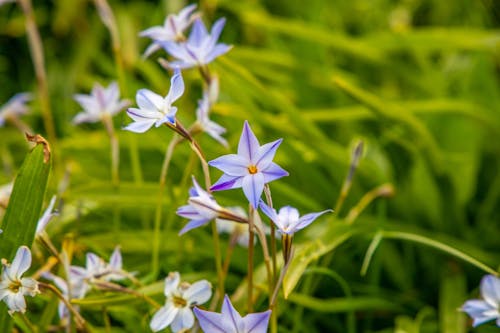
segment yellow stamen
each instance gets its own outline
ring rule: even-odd
[[[257,167],[254,165],[250,165],[248,168],[249,173],[252,174],[256,174],[258,171]]]
[[[179,307],[177,308],[182,308],[186,306],[187,304],[186,300],[184,298],[177,296],[173,296],[173,300],[174,306]]]

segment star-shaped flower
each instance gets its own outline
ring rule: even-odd
[[[12,117],[16,118],[27,113],[29,109],[26,103],[32,99],[31,94],[27,93],[18,93],[9,99],[0,109],[0,128],[4,125],[5,121]]]
[[[175,116],[178,108],[171,105],[184,94],[184,82],[180,70],[177,68],[172,76],[170,89],[167,95],[163,97],[147,89],[140,89],[136,95],[136,100],[139,108],[129,108],[126,113],[135,121],[123,129],[138,133],[142,133],[148,130],[154,125],[158,127],[164,123],[169,123],[173,125],[176,123]]]
[[[217,57],[226,53],[231,49],[231,46],[221,43],[217,43],[219,37],[225,24],[225,19],[221,18],[215,22],[210,33],[209,34],[204,24],[200,18],[197,18],[194,23],[190,34],[187,41],[178,43],[174,42],[165,42],[161,43],[164,49],[177,60],[169,63],[170,67],[188,68],[205,65],[211,62]]]
[[[480,286],[481,295],[483,299],[476,299],[465,302],[461,309],[463,311],[473,318],[473,326],[475,327],[489,321],[496,319],[496,325],[500,328],[500,278],[493,275],[488,275],[482,278]]]
[[[6,260],[2,258],[2,263],[3,269],[0,280],[0,300],[3,300],[7,305],[9,309],[9,313],[20,312],[24,313],[26,310],[26,303],[24,297],[26,295],[34,296],[39,293],[37,281],[31,278],[23,278],[22,276],[30,267],[32,258],[29,248],[25,246],[21,246],[17,251],[16,255],[11,264],[8,264]]]
[[[196,4],[193,4],[186,7],[179,12],[179,14],[172,14],[168,15],[164,22],[164,26],[155,26],[145,30],[138,35],[142,37],[147,37],[153,40],[153,42],[146,50],[143,57],[147,57],[161,48],[160,42],[179,41],[184,39],[183,33],[191,24],[195,17]]]
[[[286,171],[272,161],[277,149],[283,140],[281,139],[260,146],[258,141],[251,129],[247,121],[245,121],[238,147],[238,154],[228,154],[211,161],[208,164],[219,169],[225,173],[219,179],[211,188],[212,191],[217,191],[238,188],[242,187],[245,195],[254,208],[258,207],[259,201],[265,184],[289,174]]]
[[[238,313],[231,303],[229,298],[226,294],[224,300],[222,307],[221,314],[217,313],[194,308],[195,314],[203,331],[206,333],[266,333],[267,331],[269,319],[271,314],[271,310],[259,313],[255,313],[249,314],[243,317]]]
[[[304,228],[310,224],[317,218],[323,214],[329,212],[333,211],[330,209],[319,212],[307,214],[301,217],[299,216],[299,212],[296,208],[289,206],[282,207],[277,214],[276,210],[268,206],[261,200],[260,203],[260,207],[263,213],[267,215],[273,222],[277,227],[279,232],[283,234],[293,235],[296,232]]]
[[[89,122],[91,123],[100,121],[103,117],[107,116],[112,117],[130,104],[127,100],[120,100],[120,93],[119,88],[116,82],[112,82],[106,89],[98,83],[95,83],[90,94],[91,95],[79,94],[74,95],[74,99],[78,102],[83,109],[83,112],[78,113],[73,120],[73,124],[79,124],[85,122]]]
[[[180,283],[180,275],[177,271],[169,274],[165,281],[164,293],[166,297],[166,304],[158,310],[154,315],[150,323],[150,327],[154,332],[162,330],[170,325],[173,332],[177,332],[186,329],[190,329],[194,324],[194,316],[192,312],[192,307],[207,302],[211,296],[211,284],[206,280],[198,281],[192,284],[184,282]]]

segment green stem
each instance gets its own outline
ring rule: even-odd
[[[113,187],[118,188],[120,183],[119,174],[119,143],[114,127],[111,115],[106,114],[102,119],[103,123],[105,127],[110,140],[111,152],[111,172]]]

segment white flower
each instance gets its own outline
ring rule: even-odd
[[[0,109],[0,127],[2,127],[7,119],[13,117],[17,117],[24,114],[28,112],[29,109],[26,103],[32,99],[31,94],[27,93],[18,93],[8,100]]]
[[[180,283],[180,275],[177,271],[169,274],[165,281],[164,293],[167,299],[165,305],[158,310],[154,315],[150,323],[150,328],[155,332],[159,331],[171,325],[172,332],[178,332],[184,329],[190,329],[194,324],[194,316],[192,310],[193,306],[202,304],[208,301],[211,296],[211,284],[205,280],[198,281],[192,284],[184,282]]]
[[[155,26],[145,30],[140,33],[139,36],[151,38],[153,42],[146,50],[144,54],[145,58],[161,48],[160,42],[175,41],[184,39],[183,31],[186,30],[193,21],[196,16],[194,12],[196,8],[196,4],[192,4],[181,10],[178,15],[172,14],[168,15],[164,22],[164,26]]]
[[[31,278],[23,278],[22,276],[30,267],[32,258],[29,248],[25,246],[21,246],[17,251],[16,255],[11,264],[8,264],[6,260],[2,259],[3,270],[1,275],[0,284],[0,300],[3,300],[7,305],[11,315],[15,312],[20,312],[24,313],[26,310],[26,303],[24,297],[26,295],[34,296],[39,293],[37,281]]]
[[[36,230],[36,234],[38,234],[42,233],[47,225],[54,216],[58,214],[54,211],[54,207],[56,199],[56,198],[55,194],[51,199],[51,200],[48,206],[38,221]]]
[[[85,122],[96,122],[101,120],[103,116],[113,116],[129,105],[129,102],[125,100],[120,100],[120,93],[119,88],[116,82],[112,82],[106,89],[98,83],[95,83],[90,95],[80,94],[74,95],[74,99],[80,104],[84,111],[76,115],[72,122],[75,124],[79,124]]]
[[[12,192],[13,186],[13,182],[11,182],[0,187],[0,207],[6,208],[10,197]]]
[[[142,133],[148,130],[154,125],[158,127],[164,123],[168,122],[173,125],[175,125],[175,116],[178,108],[171,105],[184,94],[184,82],[180,70],[176,69],[171,79],[171,84],[170,89],[165,98],[147,89],[140,89],[136,95],[136,101],[139,107],[140,108],[129,108],[126,113],[135,121],[123,129],[138,133]]]
[[[222,136],[222,134],[226,133],[226,129],[218,124],[214,122],[209,119],[209,114],[212,104],[210,101],[210,93],[205,91],[202,99],[198,101],[198,107],[196,111],[197,122],[203,131],[210,135],[213,138],[223,145],[224,147],[228,148],[228,143]]]
[[[496,320],[496,325],[500,328],[500,278],[493,275],[487,275],[481,280],[480,288],[482,299],[475,299],[467,301],[462,307],[461,310],[469,314],[473,319],[473,326],[475,327],[491,320]]]

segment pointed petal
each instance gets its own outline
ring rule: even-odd
[[[232,189],[239,188],[243,185],[242,184],[243,177],[239,177],[231,176],[224,174],[218,179],[218,181],[210,187],[210,191],[218,191]]]
[[[208,162],[209,165],[219,169],[229,176],[244,176],[248,174],[248,170],[249,162],[245,157],[235,154],[227,154],[229,155],[224,155],[214,160]]]
[[[482,296],[485,300],[487,302],[493,306],[498,306],[500,303],[500,279],[492,275],[486,275],[482,280],[480,286]]]
[[[188,39],[188,43],[194,46],[198,46],[202,44],[203,40],[208,36],[208,33],[204,24],[201,19],[202,18],[197,18],[194,22],[191,32]]]
[[[53,195],[50,201],[48,206],[39,220],[37,224],[36,233],[38,234],[43,231],[54,215],[53,211],[56,199],[56,195]]]
[[[467,313],[471,317],[473,318],[473,326],[475,327],[493,319],[497,318],[497,316],[488,314],[492,312],[495,312],[495,308],[488,303],[482,300],[469,300],[462,306],[461,310]]]
[[[18,278],[24,274],[29,268],[32,260],[31,255],[29,248],[25,246],[20,246],[17,251],[14,259],[11,264],[11,266],[7,269],[9,270],[8,275],[13,279]]]
[[[223,316],[218,313],[206,311],[195,307],[193,310],[195,315],[197,318],[200,326],[204,332],[219,333],[227,333],[227,331],[224,327],[224,321],[222,320]]]
[[[165,328],[171,324],[178,312],[178,308],[176,308],[172,303],[168,303],[155,313],[150,323],[150,327],[152,331],[156,332],[161,330]]]
[[[264,177],[262,173],[255,173],[257,174],[249,175],[243,177],[242,184],[243,191],[245,195],[254,208],[258,208],[260,198],[264,188]]]
[[[217,20],[212,27],[210,35],[212,45],[215,45],[217,42],[226,22],[226,20],[225,18],[221,18]]]
[[[243,318],[245,326],[245,332],[250,333],[266,333],[268,328],[269,319],[271,314],[271,310],[260,313],[255,313],[249,314]]]
[[[177,16],[179,21],[184,21],[188,20],[189,16],[194,12],[197,6],[196,4],[192,4],[188,6],[187,6],[180,11]]]
[[[260,171],[264,174],[265,182],[266,183],[268,183],[275,180],[289,175],[289,173],[278,165],[276,163],[272,162],[266,169]]]
[[[172,294],[172,292],[178,288],[180,281],[180,274],[177,272],[170,272],[168,276],[167,276],[165,280],[164,295],[168,297]]]
[[[320,216],[328,212],[332,212],[332,210],[330,209],[315,213],[310,213],[305,215],[300,218],[296,226],[296,230],[298,230],[302,229],[310,224],[316,219]]]
[[[279,219],[276,210],[272,208],[265,204],[263,200],[260,200],[259,205],[259,206],[262,211],[267,217],[273,221],[277,221]]]
[[[205,59],[205,63],[209,63],[213,61],[216,58],[226,53],[232,49],[232,46],[224,44],[221,43],[214,46],[214,48],[206,55]]]
[[[166,98],[168,104],[171,104],[179,98],[181,97],[184,92],[185,86],[184,88],[184,83],[183,78],[181,72],[179,68],[175,68],[174,74],[171,79],[171,84],[169,92]]]
[[[254,161],[253,162],[258,166],[259,170],[263,170],[267,168],[271,164],[277,150],[282,141],[282,139],[280,139],[273,142],[262,145],[264,146],[259,147],[257,154]]]
[[[242,331],[239,326],[243,326],[242,319],[241,315],[235,309],[230,301],[229,297],[226,294],[223,303],[221,312],[224,318],[224,321],[230,322],[232,323],[232,327],[238,331]]]
[[[143,133],[150,129],[156,121],[153,119],[151,120],[137,121],[132,123],[122,129],[137,133]]]
[[[188,300],[190,306],[203,304],[209,300],[212,294],[211,288],[211,284],[206,280],[202,280],[194,283],[186,290],[184,294],[184,298]]]
[[[115,270],[121,270],[122,268],[122,257],[121,253],[120,248],[118,245],[114,250],[110,258],[109,267]]]
[[[179,235],[182,235],[191,230],[205,225],[209,223],[210,221],[210,219],[202,219],[198,220],[193,220],[187,223],[184,227],[179,233]]]
[[[136,102],[140,109],[144,109],[147,111],[158,111],[163,109],[163,97],[147,89],[139,89],[136,94]]]
[[[242,133],[240,139],[238,147],[238,155],[241,155],[249,161],[253,161],[255,156],[256,156],[260,145],[258,141],[250,127],[247,121],[245,121]]]

